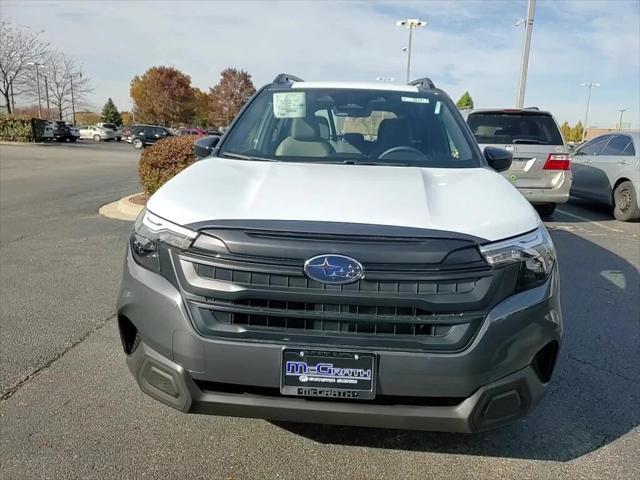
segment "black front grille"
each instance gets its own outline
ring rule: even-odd
[[[416,294],[446,294],[469,293],[474,289],[479,278],[475,276],[457,279],[421,280],[377,280],[363,279],[349,284],[339,285],[325,284],[311,279],[302,275],[302,265],[298,274],[276,273],[267,273],[258,269],[249,264],[245,265],[242,270],[196,263],[195,268],[198,275],[204,278],[231,282],[254,287],[278,287],[304,289],[319,291],[364,292],[383,293]]]
[[[315,345],[363,346],[369,348],[459,350],[471,340],[490,307],[512,292],[516,276],[503,283],[507,269],[497,270],[473,264],[470,268],[439,269],[423,265],[400,263],[363,263],[366,277],[350,284],[339,285],[325,284],[306,277],[303,272],[303,260],[280,258],[233,255],[205,255],[201,252],[174,254],[176,272],[197,329],[203,335],[261,341]]]
[[[228,301],[217,299],[208,299],[216,306],[212,306],[216,320],[223,324],[272,329],[288,329],[318,332],[339,332],[349,334],[372,335],[407,335],[418,336],[445,335],[451,326],[433,324],[437,317],[441,322],[446,316],[437,316],[416,307],[404,307],[293,302],[268,299],[245,299],[234,301]],[[460,320],[463,314],[453,314],[448,316],[453,321]],[[241,307],[244,311],[236,311]]]

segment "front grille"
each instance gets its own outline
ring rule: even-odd
[[[379,281],[366,279],[362,279],[353,283],[340,285],[325,284],[311,279],[301,274],[302,266],[299,274],[273,273],[251,270],[252,264],[245,265],[242,270],[196,263],[195,270],[199,276],[210,279],[230,282],[255,287],[275,287],[296,288],[308,290],[329,291],[413,294],[454,294],[471,292],[475,287],[479,277],[466,278],[449,280],[383,280]]]
[[[512,292],[516,276],[503,283],[506,269],[498,270],[475,264],[466,269],[459,265],[449,269],[436,268],[432,265],[408,263],[403,256],[393,263],[382,263],[379,251],[374,263],[364,261],[365,277],[353,283],[341,285],[324,284],[309,278],[303,273],[303,259],[218,254],[214,256],[194,251],[173,254],[176,273],[196,328],[202,335],[290,344],[352,346],[370,348],[412,350],[460,350],[472,339],[490,307]]]
[[[207,299],[215,305],[212,309],[217,320],[224,324],[271,329],[296,330],[319,332],[339,332],[347,334],[372,335],[402,335],[423,336],[447,334],[449,326],[444,325],[437,326],[432,323],[437,317],[433,314],[415,307],[401,307],[369,305],[353,305],[295,302],[267,299],[245,299],[234,301],[228,301],[220,299]],[[454,321],[460,318],[463,314],[453,314],[446,316],[437,316],[440,321],[447,317]],[[245,311],[236,311],[240,307]]]

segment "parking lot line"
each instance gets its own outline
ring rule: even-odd
[[[565,210],[556,209],[556,213],[559,213],[585,222],[590,223],[604,229],[615,232],[620,233],[626,233],[622,230],[618,229],[604,225],[600,223],[578,215],[564,211]]]

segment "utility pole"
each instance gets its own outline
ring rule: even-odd
[[[71,98],[72,102],[72,110],[73,124],[75,127],[76,123],[75,106],[74,92],[73,81],[73,75],[70,75]]]
[[[622,128],[622,123],[623,113],[627,110],[625,109],[620,109],[620,114],[618,126],[618,130],[619,132]]]
[[[50,116],[50,106],[48,90],[48,83],[47,76],[45,75],[43,75],[45,83],[45,92],[47,111],[47,118],[51,117]]]
[[[524,40],[521,61],[519,81],[518,90],[518,94],[516,104],[516,108],[523,108],[524,102],[530,50],[531,39],[534,19],[535,5],[535,0],[528,0],[527,15],[526,19],[524,19],[525,28],[524,33]],[[516,23],[517,27],[522,24],[522,20]]]
[[[38,68],[40,67],[44,67],[44,65],[36,62],[30,62],[26,64],[29,65],[35,66],[36,78],[37,83],[38,101],[39,114],[39,118],[42,119],[42,112],[41,95],[39,79],[39,72]]]
[[[582,141],[586,138],[586,136],[588,125],[588,118],[590,103],[591,93],[592,87],[599,87],[600,83],[590,82],[580,84],[579,86],[588,87],[588,94],[584,126],[583,130]]]
[[[409,29],[409,34],[407,52],[407,66],[406,79],[407,85],[410,81],[411,58],[412,44],[412,35],[413,29],[419,27],[423,27],[428,25],[427,21],[416,19],[408,19],[404,20],[396,21],[396,25]]]

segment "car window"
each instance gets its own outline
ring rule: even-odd
[[[635,156],[635,150],[634,145],[632,139],[627,146],[623,153],[624,156]]]
[[[602,151],[601,155],[617,156],[621,156],[625,153],[626,148],[631,141],[631,138],[625,135],[615,135],[606,145]]]
[[[282,161],[326,161],[338,163],[355,163],[427,166],[444,168],[477,167],[483,164],[474,142],[455,107],[438,93],[425,91],[409,92],[386,90],[326,89],[296,89],[287,90],[265,90],[254,100],[240,117],[221,148],[221,154],[250,156]],[[345,142],[351,145],[348,149],[334,148]]]
[[[512,144],[516,143],[529,144],[563,145],[563,140],[559,129],[551,116],[547,114],[515,111],[517,112],[480,112],[468,114],[467,122],[479,144]]]
[[[576,154],[579,155],[599,155],[607,142],[611,139],[612,135],[603,135],[605,136],[598,137],[588,142],[581,147]]]

